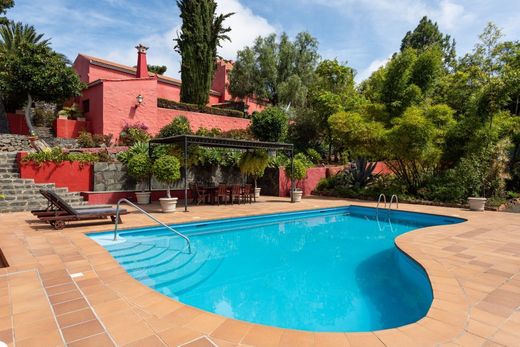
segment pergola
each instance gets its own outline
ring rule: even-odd
[[[291,167],[291,177],[294,169],[293,154],[294,148],[293,144],[282,143],[232,139],[191,135],[179,135],[169,137],[153,139],[149,141],[149,156],[152,157],[153,146],[158,145],[175,145],[179,146],[183,149],[184,175],[184,200],[185,212],[189,211],[188,210],[188,150],[191,145],[214,148],[226,148],[240,150],[246,150],[263,149],[271,151],[283,151],[290,157]],[[295,181],[291,179],[291,192],[295,187]],[[291,193],[291,202],[295,201]],[[150,184],[149,189],[152,189]]]

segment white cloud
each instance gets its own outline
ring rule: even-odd
[[[237,0],[218,0],[217,13],[225,13],[234,12],[235,14],[227,19],[224,24],[233,29],[227,34],[231,37],[231,42],[227,41],[223,42],[222,46],[219,50],[219,54],[226,59],[235,59],[237,50],[253,43],[254,39],[259,35],[264,36],[276,31],[275,28],[264,18],[254,14],[251,10],[243,5]],[[168,68],[166,75],[178,78],[180,77],[180,58],[178,53],[173,50],[174,44],[173,38],[176,38],[181,25],[180,18],[177,24],[165,32],[142,37],[139,41],[149,47],[147,58],[149,64],[166,65]],[[136,61],[136,52],[132,45],[128,47],[113,49],[105,58],[129,65],[135,65]]]
[[[220,13],[228,13],[232,12],[236,13],[226,20],[225,25],[231,27],[232,29],[229,34],[232,42],[223,42],[222,46],[219,50],[219,54],[226,59],[235,59],[237,51],[253,43],[254,39],[259,36],[265,36],[276,31],[275,27],[269,23],[266,19],[253,13],[251,9],[246,7],[237,0],[217,0],[217,11]]]
[[[383,59],[376,59],[371,62],[368,67],[367,67],[359,72],[355,77],[356,82],[358,83],[368,78],[372,73],[380,68],[380,67],[385,65],[390,59],[390,57]]]

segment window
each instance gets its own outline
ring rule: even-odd
[[[88,99],[82,101],[82,109],[84,113],[88,113],[90,108],[90,100]]]

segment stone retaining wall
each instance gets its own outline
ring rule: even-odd
[[[30,143],[26,136],[22,135],[6,134],[0,134],[0,152],[11,152],[26,151],[31,150]]]
[[[104,191],[134,191],[140,189],[136,184],[135,180],[128,176],[125,165],[118,163],[109,163],[99,162],[94,164],[93,172],[94,178],[93,187],[93,191],[99,192]],[[188,181],[192,182],[196,181],[210,185],[214,185],[221,182],[232,183],[242,183],[243,178],[238,169],[239,168],[219,167],[195,167],[188,170]],[[157,190],[165,189],[166,186],[158,182],[153,177],[152,182],[152,189]],[[184,189],[183,183],[184,171],[181,169],[182,178],[171,189]]]

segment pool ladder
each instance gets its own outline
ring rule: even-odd
[[[157,223],[161,225],[181,237],[186,241],[188,249],[189,254],[191,254],[191,243],[188,237],[176,230],[171,227],[160,221],[144,210],[138,206],[123,197],[122,199],[118,200],[116,209],[116,213],[114,233],[114,241],[118,240],[117,239],[118,224],[119,220],[120,207],[121,203],[125,203],[130,205]]]
[[[381,203],[382,201],[384,204],[384,208],[387,209],[387,202],[386,195],[382,193],[382,194],[379,195],[376,207],[377,210],[379,210],[379,206]],[[388,211],[392,210],[392,205],[395,199],[395,201],[397,210],[399,207],[399,203],[398,196],[395,194],[394,193],[391,197],[390,202],[388,207]]]

